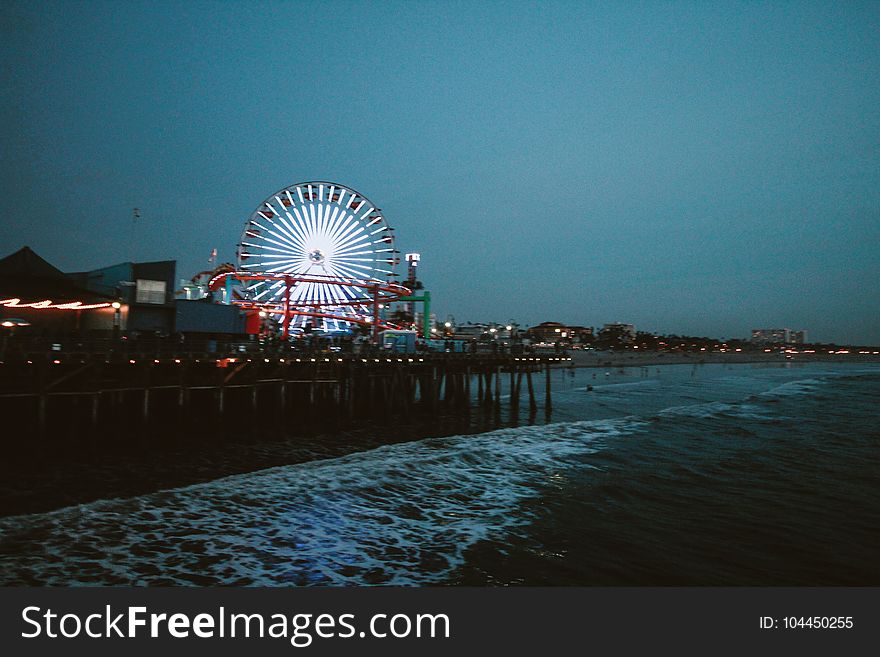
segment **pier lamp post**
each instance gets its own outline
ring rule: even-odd
[[[121,328],[121,303],[117,300],[112,303],[111,306],[114,310],[113,329],[113,336],[114,340],[118,340]]]

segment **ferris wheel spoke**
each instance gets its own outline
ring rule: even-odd
[[[303,263],[296,260],[290,260],[280,261],[280,260],[269,263],[265,263],[267,266],[266,273],[289,274],[300,274],[304,272],[304,268]]]
[[[332,240],[332,236],[335,232],[341,222],[339,218],[339,207],[334,207],[328,206],[327,211],[330,212],[330,219],[328,223],[328,228],[326,232],[327,236]]]
[[[316,217],[316,236],[320,236],[325,234],[325,226],[324,207],[323,203],[319,203],[315,205]]]
[[[344,249],[352,247],[369,240],[369,235],[362,234],[362,228],[350,235],[342,242],[338,243],[337,248],[340,249]]]
[[[357,224],[352,224],[335,242],[335,248],[339,249],[344,248],[360,241],[361,233],[363,233],[363,229],[357,226]]]
[[[263,238],[263,241],[269,242],[271,244],[275,244],[278,246],[270,246],[267,244],[263,244],[252,242],[242,242],[241,245],[251,248],[278,252],[286,254],[289,254],[293,252],[290,246],[272,239]],[[254,257],[259,254],[247,254]]]
[[[333,253],[338,257],[347,257],[351,255],[361,255],[367,253],[375,253],[375,250],[367,248],[370,244],[359,243],[361,244],[355,244],[343,250],[338,250]]]
[[[340,263],[336,263],[336,268],[351,278],[361,278],[365,276],[369,277],[371,273],[371,269],[348,263],[344,265]]]
[[[307,215],[307,211],[303,208],[299,209],[294,206],[293,210],[296,217],[295,221],[291,216],[291,222],[293,226],[296,226],[298,234],[300,234],[304,242],[307,243],[309,239],[306,220],[303,215]],[[302,215],[300,212],[302,209]]]
[[[270,219],[271,220],[267,220],[271,227],[264,226],[253,220],[251,221],[266,233],[279,237],[290,243],[295,248],[301,248],[296,243],[296,242],[289,238],[284,230],[280,227],[278,223]],[[258,235],[258,239],[265,239],[264,235]],[[280,216],[279,219],[283,219]]]
[[[264,229],[267,234],[281,239],[282,241],[276,240],[263,234],[255,235],[251,233],[247,236],[256,241],[257,240],[273,243],[279,246],[283,247],[289,251],[290,249],[298,250],[300,247],[291,241],[282,233],[274,229]],[[253,245],[254,243],[250,241],[249,245]],[[247,243],[241,242],[242,246]]]
[[[352,221],[355,218],[344,210],[339,210],[338,221],[334,229],[328,237],[333,242],[337,241],[339,237],[345,229]]]
[[[290,212],[285,211],[285,215],[289,221],[284,221],[285,225],[289,228],[291,233],[295,235],[300,242],[300,243],[304,250],[307,240],[306,236],[302,229],[301,223],[294,219]],[[295,207],[293,208],[298,217],[299,215]]]
[[[259,236],[262,241],[271,243],[285,248],[289,252],[300,252],[303,248],[295,242],[291,241],[282,231],[274,230],[269,234],[273,237],[266,235]]]
[[[325,237],[330,233],[333,225],[332,212],[332,208],[330,204],[322,204],[319,207],[323,208],[323,221],[320,234]]]
[[[284,216],[279,216],[279,221],[274,223],[275,228],[285,236],[287,240],[296,245],[297,248],[305,248],[305,243],[295,232],[292,225],[288,223]],[[285,210],[284,214],[288,217],[291,215]]]
[[[255,264],[265,266],[274,265],[282,263],[295,262],[296,260],[295,256],[293,256],[286,254],[249,254],[245,253],[244,255],[248,256],[259,257],[260,259],[259,263],[247,263],[250,265]]]
[[[310,239],[314,239],[317,232],[317,222],[315,208],[314,204],[310,204],[308,207],[309,227],[309,235]]]
[[[265,290],[254,296],[255,299],[259,299],[263,296],[271,293],[282,285],[281,280],[273,285],[267,285]]]
[[[315,226],[315,238],[317,239],[325,234],[324,221],[324,213],[323,211],[324,207],[322,203],[318,203],[311,206],[314,208]]]

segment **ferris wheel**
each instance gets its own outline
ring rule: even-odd
[[[310,320],[308,310],[320,311],[325,327],[331,330],[345,329],[350,323],[345,320],[368,314],[371,297],[351,281],[392,281],[397,260],[392,229],[377,206],[358,191],[337,183],[319,181],[293,184],[270,196],[257,207],[246,224],[238,249],[239,267],[243,272],[288,275],[296,282],[291,286],[277,276],[250,282],[241,292],[246,300],[263,304],[286,303],[305,312],[296,315],[292,325],[302,325]]]

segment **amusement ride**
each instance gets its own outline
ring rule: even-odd
[[[420,299],[412,296],[412,289],[393,281],[400,254],[394,247],[394,229],[389,226],[380,208],[361,193],[347,186],[335,182],[315,181],[292,184],[269,196],[253,212],[245,225],[237,250],[237,268],[226,267],[216,272],[207,284],[212,294],[222,296],[224,301],[278,320],[282,339],[287,339],[292,332],[320,327],[326,332],[347,332],[357,325],[370,327],[374,341],[382,330],[404,328],[384,320],[381,310],[393,302]]]

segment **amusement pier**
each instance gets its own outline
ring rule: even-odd
[[[318,181],[293,184],[265,198],[244,222],[235,263],[219,263],[213,249],[208,268],[189,279],[177,279],[176,261],[126,262],[91,271],[64,273],[26,247],[1,260],[0,319],[0,409],[36,441],[22,441],[23,449],[46,449],[56,442],[97,444],[119,435],[119,426],[141,435],[205,427],[220,432],[252,426],[273,427],[293,433],[318,419],[336,426],[440,412],[468,412],[473,408],[501,410],[502,401],[518,412],[521,402],[531,413],[552,408],[550,368],[568,360],[560,351],[537,352],[519,337],[514,326],[503,327],[506,339],[484,342],[456,334],[431,314],[431,293],[418,278],[419,253],[406,253],[407,279],[398,281],[394,232],[376,203],[346,185]],[[536,395],[536,377],[542,377],[540,395]]]

